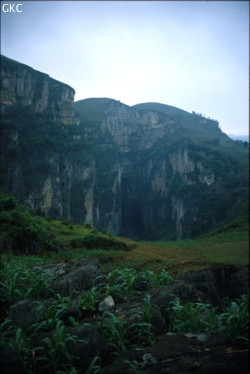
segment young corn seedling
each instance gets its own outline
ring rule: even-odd
[[[147,323],[151,323],[153,310],[153,307],[151,303],[151,296],[147,295],[143,300],[144,302],[144,306],[142,311],[143,313],[143,320]]]
[[[38,347],[40,352],[38,360],[43,361],[43,373],[52,372],[58,370],[63,370],[71,368],[72,366],[73,359],[76,359],[76,357],[72,357],[68,350],[69,343],[76,345],[81,342],[87,343],[87,341],[80,340],[76,336],[66,333],[65,327],[61,321],[57,321],[56,328],[54,334],[50,337],[44,338],[42,341],[42,347]]]
[[[128,360],[123,361],[129,365],[131,370],[129,370],[129,373],[138,374],[143,374],[144,372],[141,367],[139,362],[135,360],[130,361]]]
[[[81,295],[80,293],[80,297],[78,300],[78,305],[82,310],[87,311],[95,311],[96,307],[98,292],[97,288],[96,287],[92,287],[90,290],[86,291],[82,291]]]
[[[127,330],[126,335],[129,342],[128,346],[137,345],[141,345],[146,346],[151,345],[156,342],[155,341],[155,336],[152,327],[151,323],[141,322],[136,322],[126,326]]]
[[[217,319],[218,331],[227,335],[231,340],[235,342],[237,341],[248,344],[249,342],[249,300],[248,295],[242,295],[238,300],[230,302],[227,310],[220,314]]]
[[[126,351],[127,339],[127,330],[123,322],[119,320],[111,313],[107,313],[105,318],[100,322],[99,323],[99,328],[104,337],[109,341],[110,345],[117,348],[118,350],[118,355],[120,355],[124,352]]]
[[[92,360],[87,370],[85,370],[84,374],[98,374],[100,372],[101,368],[101,358],[99,356],[95,356]]]
[[[216,310],[208,304],[198,302],[192,303],[182,304],[178,298],[172,304],[172,306],[167,309],[171,320],[169,327],[169,331],[176,332],[203,332],[210,331],[214,329],[216,324]]]

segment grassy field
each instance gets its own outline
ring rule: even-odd
[[[27,262],[56,262],[87,258],[95,258],[99,259],[103,271],[111,271],[115,269],[123,269],[130,268],[141,271],[148,270],[159,272],[164,269],[176,274],[188,269],[197,269],[215,264],[249,264],[249,223],[248,218],[242,218],[203,236],[198,238],[175,241],[134,241],[124,238],[117,237],[98,231],[89,225],[75,225],[70,222],[63,222],[45,218],[33,216],[23,207],[17,204],[12,198],[4,197],[2,201],[3,211],[1,215],[2,222],[1,241],[10,247],[19,242],[17,254],[27,258]],[[38,251],[34,251],[32,243],[39,241]],[[9,249],[2,257],[12,257]]]
[[[143,241],[135,242],[125,238],[109,237],[118,245],[113,248],[102,248],[102,239],[105,241],[109,236],[88,227],[55,221],[47,222],[48,225],[63,249],[55,253],[51,252],[41,253],[38,261],[53,262],[84,258],[98,258],[102,267],[103,271],[110,271],[116,269],[132,268],[138,270],[152,270],[158,272],[164,269],[168,270],[173,274],[177,274],[185,270],[198,269],[216,264],[249,264],[249,237],[247,220],[242,220],[240,223],[232,224],[203,237],[192,239],[187,239],[176,241]],[[97,238],[97,248],[84,248],[85,241],[83,239],[83,246],[76,246],[72,247],[71,243],[81,243],[80,239],[90,235]],[[132,249],[126,250],[122,249],[121,242],[130,245]]]
[[[249,242],[247,238],[242,241],[240,236],[239,240],[223,242],[217,241],[215,237],[213,242],[202,240],[184,240],[177,242],[139,242],[135,248],[130,252],[116,254],[114,252],[107,257],[102,255],[99,257],[105,270],[111,270],[115,267],[117,268],[132,267],[139,270],[153,270],[158,272],[163,269],[167,269],[174,274],[181,272],[185,270],[197,269],[217,264],[249,264]]]

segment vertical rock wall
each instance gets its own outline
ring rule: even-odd
[[[200,234],[222,221],[233,203],[240,213],[246,186],[246,169],[232,158],[235,149],[232,144],[213,122],[208,120],[201,124],[201,118],[187,114],[187,123],[182,112],[177,116],[153,110],[140,110],[135,107],[130,107],[114,100],[105,99],[105,112],[95,121],[74,113],[74,89],[27,66],[3,57],[1,73],[1,108],[2,118],[1,141],[1,183],[2,191],[13,195],[33,212],[54,218],[88,224],[114,234],[118,234],[136,239],[179,239]],[[247,154],[240,149],[243,158]],[[95,111],[92,106],[91,113],[95,115]],[[224,148],[220,152],[220,143]]]

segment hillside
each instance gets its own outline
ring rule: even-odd
[[[38,255],[44,261],[52,262],[62,260],[89,258],[94,258],[99,260],[103,270],[107,271],[130,268],[143,271],[152,270],[159,272],[167,268],[173,275],[188,269],[199,269],[217,264],[248,264],[249,260],[248,246],[249,242],[249,221],[248,216],[230,223],[193,240],[189,239],[177,241],[141,241],[137,242],[124,238],[111,236],[92,228],[88,225],[75,225],[70,222],[63,222],[35,216],[29,213],[26,208],[9,196],[0,196],[0,220],[1,224],[0,239],[0,246],[2,254],[11,253],[18,255]]]
[[[111,102],[115,102],[115,100],[107,98],[88,98],[90,99],[85,99],[75,102],[75,108],[76,112],[82,121],[97,123],[102,121],[105,117],[105,112],[107,107]]]
[[[246,143],[233,141],[220,130],[218,122],[168,105],[156,103],[145,103],[130,107],[116,100],[105,98],[92,98],[74,102],[74,91],[71,87],[27,66],[4,57],[1,72],[1,115],[1,191],[11,195],[34,213],[55,219],[90,225],[96,229],[135,240],[172,240],[195,237],[245,215],[248,207],[248,147]]]

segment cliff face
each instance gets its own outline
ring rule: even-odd
[[[26,107],[27,111],[30,108],[37,113],[47,113],[51,119],[67,125],[75,123],[73,103],[75,91],[69,86],[50,78],[49,75],[41,73],[25,65],[15,63],[14,61],[2,56],[1,61],[1,112],[6,113],[14,107]]]
[[[220,131],[217,122],[165,105],[150,103],[129,107],[112,99],[87,99],[73,104],[74,91],[71,87],[56,81],[44,74],[11,60],[3,58],[1,77],[2,90],[1,101],[2,117],[1,140],[1,181],[2,191],[13,195],[33,212],[55,218],[88,224],[108,232],[138,239],[157,239],[161,238],[176,239],[198,235],[218,225],[243,214],[247,206],[247,149],[243,143],[235,143]]]
[[[112,136],[114,143],[119,146],[121,152],[126,153],[133,151],[139,150],[139,151],[151,148],[159,140],[171,134],[171,132],[176,131],[179,126],[173,119],[167,116],[164,116],[159,113],[152,111],[140,111],[134,108],[131,108],[119,102],[111,101],[110,102],[106,109],[104,118],[101,124],[102,129],[105,131],[109,131]]]

